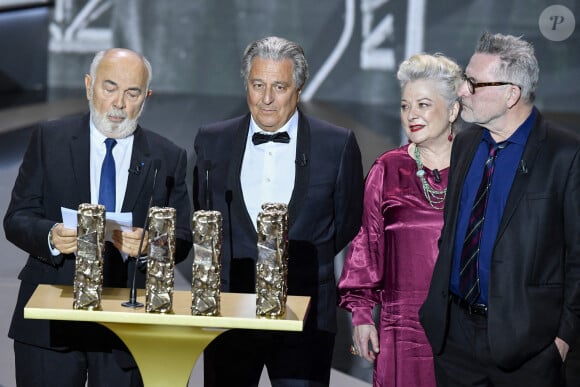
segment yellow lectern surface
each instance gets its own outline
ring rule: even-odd
[[[221,293],[221,312],[219,316],[191,316],[191,293],[187,291],[175,291],[173,297],[173,312],[164,314],[156,313],[146,313],[144,307],[136,309],[123,307],[121,304],[129,299],[129,289],[119,288],[104,288],[102,294],[101,310],[73,310],[73,290],[71,286],[45,285],[40,284],[24,309],[24,317],[34,319],[81,321],[87,321],[105,323],[143,324],[216,328],[235,328],[269,330],[302,331],[305,317],[309,304],[309,297],[295,296],[288,296],[285,316],[278,318],[263,318],[255,316],[256,304],[256,294],[228,293]],[[138,289],[137,296],[137,301],[145,304],[145,289]]]
[[[39,285],[24,309],[24,317],[32,319],[87,321],[99,323],[107,327],[121,338],[134,356],[146,387],[182,386],[187,384],[193,365],[208,344],[223,332],[231,328],[290,331],[302,331],[309,304],[310,297],[288,296],[285,316],[278,318],[260,318],[255,316],[256,304],[256,294],[221,293],[221,316],[191,316],[191,293],[187,291],[175,291],[173,297],[173,312],[164,314],[146,312],[144,307],[136,309],[123,307],[122,303],[128,300],[130,289],[110,288],[103,289],[100,310],[73,310],[73,286]],[[145,304],[145,290],[139,288],[136,300]]]

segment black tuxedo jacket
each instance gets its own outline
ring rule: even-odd
[[[75,254],[51,256],[47,236],[52,225],[62,221],[61,207],[76,209],[80,203],[90,203],[90,137],[89,114],[40,124],[31,137],[15,183],[10,204],[4,219],[4,226],[7,239],[29,254],[26,264],[20,274],[21,286],[9,334],[14,340],[45,347],[67,347],[66,340],[74,336],[73,332],[80,324],[23,319],[23,308],[38,284],[61,284],[72,285],[75,265]],[[191,247],[190,215],[191,207],[185,179],[187,159],[185,151],[159,135],[138,127],[134,133],[131,167],[143,163],[143,167],[129,174],[126,193],[122,207],[122,212],[132,212],[134,227],[143,227],[150,198],[153,194],[153,206],[164,206],[167,200],[168,206],[176,208],[176,262],[185,259]],[[133,265],[125,263],[115,269],[115,277],[107,278],[110,286],[127,287],[133,271]],[[160,163],[155,189],[153,193],[153,162],[158,159]],[[144,273],[138,271],[139,288],[144,286]],[[175,178],[173,187],[166,186],[167,176]],[[120,255],[114,247],[106,254]]]
[[[522,155],[522,164],[514,179],[500,224],[491,259],[488,300],[488,338],[492,356],[500,367],[514,369],[552,343],[557,336],[572,345],[580,333],[580,140],[578,135],[563,130],[546,122],[539,113]],[[444,225],[439,243],[439,255],[435,266],[429,293],[420,311],[420,319],[435,353],[439,354],[444,348],[448,322],[449,286],[454,241],[462,187],[474,154],[482,135],[482,128],[475,126],[466,129],[458,134],[453,146],[446,204],[444,212]]]
[[[362,168],[360,151],[354,135],[351,131],[300,113],[297,132],[296,169],[294,187],[289,205],[289,261],[288,290],[290,295],[306,295],[312,297],[306,327],[336,331],[336,291],[334,267],[334,258],[357,233],[361,222],[363,186]],[[240,172],[249,128],[250,114],[202,127],[195,139],[196,165],[194,179],[194,208],[204,210],[208,201],[212,209],[220,211],[223,217],[222,290],[234,292],[255,292],[255,266],[257,247],[256,220],[250,218],[245,205],[240,180]],[[209,174],[209,186],[206,179]]]

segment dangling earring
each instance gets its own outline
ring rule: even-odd
[[[448,136],[448,141],[451,142],[453,141],[453,133],[451,128],[450,130],[450,134]]]

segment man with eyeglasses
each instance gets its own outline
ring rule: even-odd
[[[435,267],[429,293],[420,311],[420,319],[434,352],[437,383],[441,386],[564,386],[563,370],[567,354],[580,332],[580,136],[546,121],[533,103],[539,70],[532,45],[520,38],[508,35],[484,33],[465,71],[465,79],[458,92],[462,105],[462,120],[475,124],[459,133],[453,144],[450,174],[438,260]]]

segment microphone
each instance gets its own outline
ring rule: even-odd
[[[134,167],[129,169],[128,172],[135,175],[140,175],[143,165],[144,167],[144,162],[136,162],[134,166]]]
[[[524,175],[526,175],[528,172],[527,164],[526,164],[525,160],[522,159],[520,162],[520,164],[519,171]]]
[[[164,204],[165,208],[169,206],[169,199],[175,184],[175,178],[172,176],[168,176],[167,175],[165,184],[166,188],[166,196]]]
[[[305,153],[302,153],[295,161],[296,164],[300,167],[304,167],[306,166],[308,161]]]
[[[441,178],[440,173],[438,169],[434,169],[433,171],[434,177],[436,183],[441,183]]]
[[[212,206],[211,200],[210,185],[210,177],[211,161],[207,160],[204,162],[205,178],[205,198],[206,210],[210,210]]]
[[[154,169],[152,190],[147,209],[143,226],[143,230],[138,249],[138,255],[140,255],[149,221],[148,216],[149,210],[152,206],[153,198],[156,186],[157,175],[160,167],[161,162],[158,158],[153,161],[153,169]],[[130,289],[130,294],[129,301],[122,303],[122,306],[126,307],[137,308],[145,306],[141,303],[136,301],[136,275],[139,257],[134,258],[135,263],[133,272],[132,277],[132,285]]]

